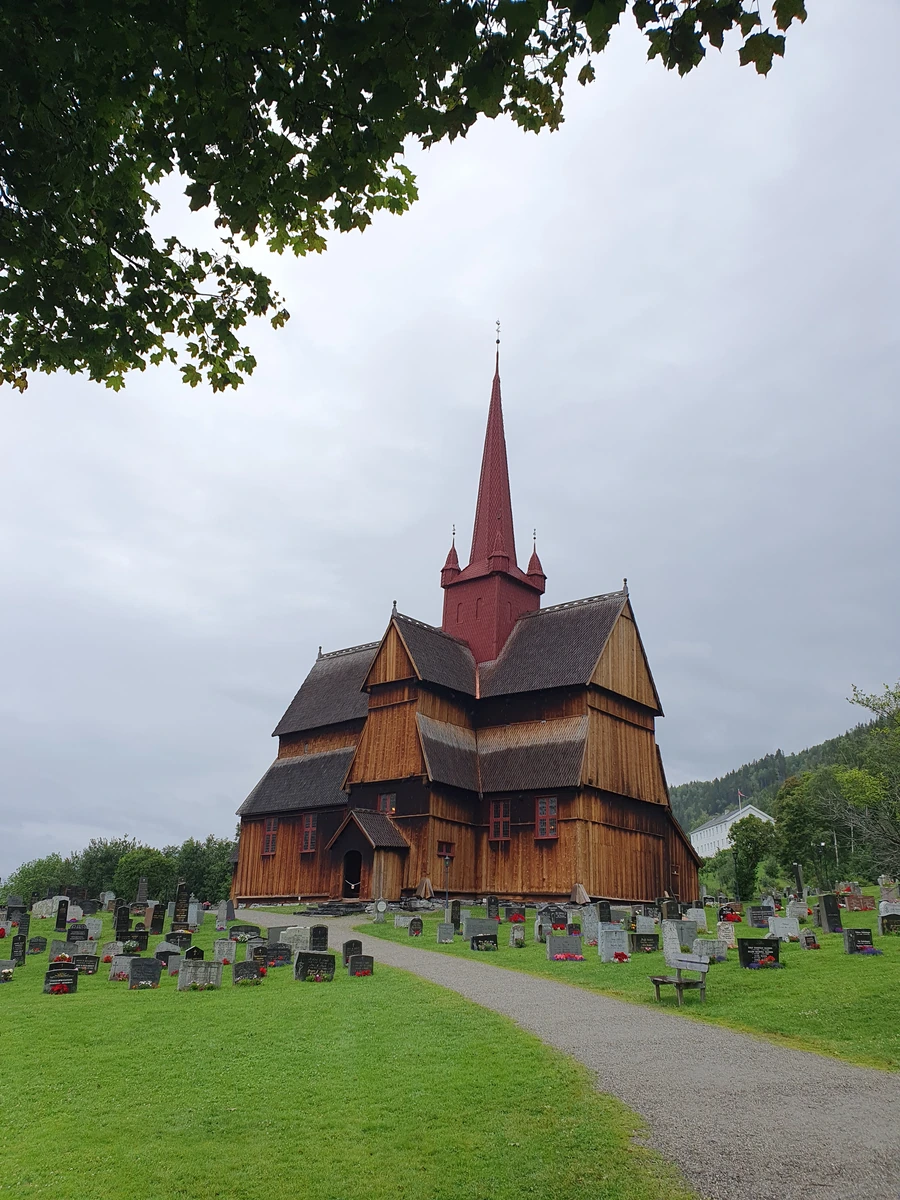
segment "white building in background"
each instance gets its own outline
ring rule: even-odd
[[[730,847],[730,829],[736,822],[748,816],[753,816],[770,823],[774,823],[774,818],[748,802],[741,807],[712,818],[695,830],[690,833],[690,840],[697,853],[706,858],[711,857],[719,851]]]

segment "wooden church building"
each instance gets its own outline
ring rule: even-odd
[[[312,898],[396,899],[413,893],[425,877],[456,895],[535,899],[565,898],[579,882],[593,898],[651,901],[665,893],[688,900],[698,897],[698,856],[673,816],[654,728],[662,710],[626,589],[541,608],[546,579],[536,549],[523,572],[517,562],[498,369],[493,382],[469,563],[461,567],[453,544],[441,572],[443,619],[440,629],[393,610],[381,641],[321,654],[275,729],[278,755],[239,809],[241,830],[232,897],[248,901]]]

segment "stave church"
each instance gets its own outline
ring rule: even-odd
[[[324,899],[395,900],[434,888],[462,896],[535,900],[566,899],[580,884],[592,898],[650,902],[666,894],[686,900],[697,898],[699,858],[673,815],[654,727],[662,712],[627,588],[542,608],[546,579],[536,548],[523,571],[517,561],[498,364],[493,379],[469,561],[461,566],[454,541],[440,573],[444,615],[439,628],[393,610],[380,641],[321,653],[276,727],[277,757],[239,808],[240,834],[232,897],[247,902]]]

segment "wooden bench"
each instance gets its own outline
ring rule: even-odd
[[[678,1007],[682,1006],[684,990],[698,989],[701,1002],[705,1002],[706,986],[706,976],[709,969],[710,959],[706,956],[685,954],[668,960],[667,965],[676,971],[674,976],[653,976],[649,977],[655,988],[657,1002],[661,999],[660,986],[671,985],[675,988]],[[699,972],[700,979],[685,979],[681,976],[683,971]]]

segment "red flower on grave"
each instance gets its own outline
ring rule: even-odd
[[[230,960],[226,959],[228,958],[223,958],[222,963],[222,965],[230,965]]]
[[[613,955],[613,961],[617,963],[623,963],[629,961],[629,957],[627,953],[623,952],[615,952]]]
[[[564,923],[555,923],[551,925],[553,930],[565,930],[566,927]]]
[[[354,972],[355,977],[360,977],[369,976],[373,973],[369,970],[358,970]]]
[[[108,955],[101,960],[105,964],[111,964],[112,962],[112,956]]]
[[[5,927],[0,927],[0,938],[5,938],[6,936],[6,931]]]
[[[524,923],[525,919],[524,915],[519,913],[514,913],[509,917],[510,923]]]
[[[69,990],[69,985],[62,983],[58,983],[51,986],[50,993],[55,995],[62,994],[68,994]]]
[[[262,977],[267,975],[267,969],[264,965],[259,968],[259,973]]]
[[[274,960],[271,960],[268,962],[268,966],[273,967],[277,966]]]
[[[55,962],[71,962],[72,960],[70,956],[66,954],[59,954],[52,960]]]

